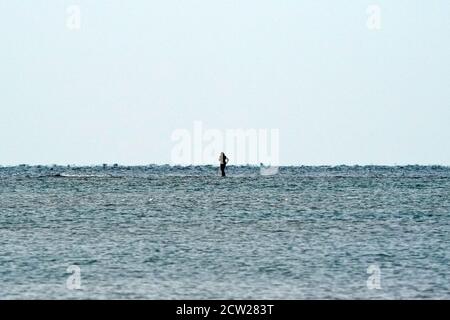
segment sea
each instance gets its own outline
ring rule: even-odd
[[[220,177],[216,166],[179,166],[159,165],[137,166],[105,165],[84,167],[66,166],[22,166],[0,167],[0,299],[450,299],[450,167],[436,166],[299,166],[264,168],[256,166],[228,166],[226,177]]]

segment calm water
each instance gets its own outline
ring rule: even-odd
[[[434,298],[450,298],[450,167],[281,167],[278,175],[260,176],[258,167],[229,167],[227,178],[219,178],[215,167],[88,167],[84,168],[19,166],[0,168],[0,299],[30,298],[69,299],[76,298],[154,299],[279,298],[291,299],[302,298]],[[70,290],[66,287],[67,267],[75,264],[81,268],[81,290]],[[371,275],[366,272],[370,265],[379,265],[381,289],[368,289],[366,282]]]

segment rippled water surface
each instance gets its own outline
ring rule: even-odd
[[[179,167],[159,166],[137,167],[88,167],[82,168],[21,166],[0,168],[0,299],[28,298],[51,299],[94,298],[137,299],[226,299],[377,298],[450,298],[450,167],[281,167],[277,175],[261,176],[258,167],[230,167],[226,178],[218,177],[216,167]],[[69,290],[66,285],[69,265],[78,265],[81,271],[81,290]],[[367,280],[374,275],[366,272],[370,265],[379,266],[381,289],[368,289]]]

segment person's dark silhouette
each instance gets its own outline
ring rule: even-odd
[[[219,157],[220,167],[222,177],[226,176],[225,175],[225,170],[226,164],[227,164],[229,160],[225,155],[222,151]]]

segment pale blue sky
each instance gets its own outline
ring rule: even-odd
[[[178,128],[192,129],[194,120],[201,120],[206,128],[278,128],[280,133],[280,160],[283,165],[354,164],[450,164],[450,0],[373,1],[355,0],[286,0],[282,1],[252,0],[155,1],[145,0],[76,0],[70,1],[32,0],[22,1],[0,0],[0,165],[27,164],[75,164],[84,165],[106,163],[136,164],[169,163],[172,148],[171,133]],[[75,32],[66,28],[66,6],[78,3],[81,9],[81,29]],[[370,3],[381,6],[381,31],[371,31],[366,27],[367,7]]]

